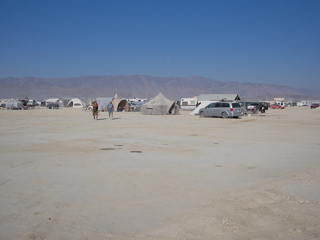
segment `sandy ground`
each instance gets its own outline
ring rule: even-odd
[[[200,118],[183,111],[179,116],[143,116],[139,113],[115,113],[115,120],[107,119],[107,113],[100,113],[100,120],[93,120],[91,113],[80,109],[61,109],[55,110],[43,109],[23,111],[0,110],[0,148],[1,152],[0,169],[0,240],[23,239],[29,240],[48,239],[67,240],[134,239],[294,239],[320,239],[320,110],[294,107],[281,110],[268,110],[265,115],[250,116],[239,119]]]

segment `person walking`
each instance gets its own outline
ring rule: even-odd
[[[114,106],[112,103],[112,101],[109,101],[111,102],[107,105],[107,109],[109,114],[109,118],[111,118],[111,116],[113,121],[113,116]]]
[[[260,109],[261,113],[265,113],[265,109],[263,105],[261,103],[260,105]]]
[[[94,100],[92,107],[93,117],[94,119],[98,119],[98,103],[95,101]]]

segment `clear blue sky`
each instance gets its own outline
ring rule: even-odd
[[[169,77],[202,76],[221,81],[249,82],[285,85],[297,88],[320,89],[320,0],[223,0],[219,1],[211,0],[103,0],[99,1],[63,0],[0,0],[0,78],[33,76],[38,77],[72,77],[90,75],[131,75],[136,74]]]

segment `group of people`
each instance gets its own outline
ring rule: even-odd
[[[94,101],[92,105],[93,119],[98,119],[99,109],[99,107],[97,101]],[[110,102],[107,106],[107,110],[109,114],[109,118],[113,119],[114,105],[113,106],[112,101],[110,101]]]

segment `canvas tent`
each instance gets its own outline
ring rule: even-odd
[[[199,110],[202,108],[204,108],[210,104],[211,103],[216,102],[218,101],[202,101],[199,106],[190,113],[189,114],[193,115],[197,115],[199,114]]]
[[[174,115],[179,114],[179,106],[175,103],[177,102],[168,99],[160,92],[158,95],[146,103],[141,106],[141,114],[144,115],[161,115],[172,114]]]
[[[129,105],[127,101],[127,100],[119,98],[117,92],[112,101],[112,103],[114,106],[114,110],[117,111],[121,111],[125,110],[127,113],[129,110]]]

